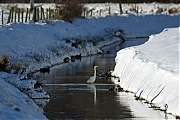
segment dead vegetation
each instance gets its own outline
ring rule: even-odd
[[[168,13],[171,14],[179,14],[180,12],[180,7],[178,8],[172,8],[168,10]]]
[[[6,53],[5,53],[3,54],[2,55],[0,61],[0,72],[4,72],[18,74],[23,74],[26,70],[29,65],[27,62],[21,62],[23,61],[16,60],[13,58],[12,57],[8,57]]]
[[[0,71],[6,71],[7,70],[8,62],[9,64],[8,58],[5,52],[1,57],[0,62]]]
[[[59,14],[57,17],[59,19],[71,22],[73,22],[74,19],[77,18],[81,17],[83,9],[83,7],[80,1],[78,0],[72,0],[74,1],[70,0],[67,0],[67,1],[62,4],[63,5],[57,4],[56,6],[57,10],[58,8]]]

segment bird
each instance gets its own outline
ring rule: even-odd
[[[96,68],[99,66],[94,66],[94,76],[89,78],[87,81],[87,83],[93,84],[95,82],[96,78]]]

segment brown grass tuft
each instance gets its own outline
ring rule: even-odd
[[[4,71],[5,72],[9,62],[8,59],[8,58],[5,52],[1,57],[0,62],[0,71]]]

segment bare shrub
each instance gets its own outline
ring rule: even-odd
[[[21,74],[25,73],[27,68],[28,68],[29,64],[28,61],[24,60],[21,60],[12,56],[9,56],[8,58],[9,62],[7,67],[6,68],[6,72],[11,73],[17,74]]]
[[[19,74],[23,74],[26,70],[29,65],[28,62],[24,62],[18,59],[16,59],[10,56],[8,57],[5,52],[1,57],[0,62],[0,71],[5,72]]]
[[[7,55],[5,53],[1,56],[0,63],[0,71],[4,71],[5,72],[9,62],[8,59]]]
[[[17,74],[23,74],[26,70],[29,65],[25,63],[23,63],[20,61],[13,61],[15,62],[11,63],[10,68],[10,70],[8,70],[12,73]]]
[[[58,19],[61,19],[66,21],[73,22],[74,19],[80,17],[81,17],[83,9],[83,7],[80,1],[78,0],[67,0],[63,5],[58,7],[59,10],[59,14]]]

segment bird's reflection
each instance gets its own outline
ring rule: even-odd
[[[96,106],[96,86],[93,84],[87,84],[87,87],[91,90],[89,91],[94,93],[94,103]]]

